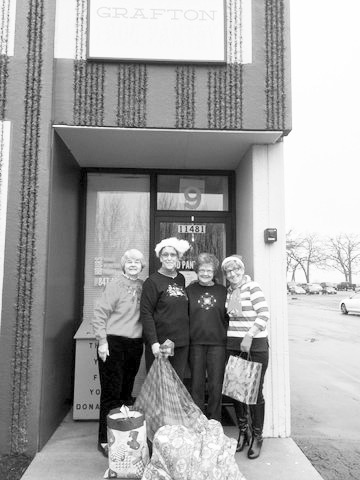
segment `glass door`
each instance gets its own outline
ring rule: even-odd
[[[194,263],[198,254],[203,252],[212,253],[217,257],[220,263],[225,258],[227,253],[230,249],[229,242],[231,238],[231,227],[229,219],[224,218],[193,216],[186,215],[182,216],[177,215],[176,217],[157,217],[155,224],[155,243],[160,242],[163,238],[174,237],[186,240],[190,243],[190,249],[179,262],[178,268],[185,277],[187,285],[197,277],[194,271]],[[219,282],[224,283],[224,279],[220,270],[215,277]],[[156,269],[160,265],[157,260]]]

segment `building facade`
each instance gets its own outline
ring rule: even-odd
[[[156,268],[153,247],[162,236],[171,234],[187,238],[193,246],[192,253],[179,267],[191,281],[193,256],[201,249],[209,249],[221,257],[236,252],[242,254],[249,273],[262,285],[271,308],[271,359],[265,387],[267,406],[266,436],[289,436],[290,430],[286,297],[283,164],[282,138],[291,131],[289,0],[170,1],[90,0],[0,0],[1,11],[0,26],[0,169],[0,330],[0,452],[35,452],[41,449],[72,406],[75,377],[75,334],[91,314],[94,299],[118,268],[118,259],[131,245],[144,251],[149,264],[144,276]]]

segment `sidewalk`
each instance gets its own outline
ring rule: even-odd
[[[73,421],[69,415],[62,423],[41,452],[37,454],[23,476],[21,480],[98,480],[102,479],[107,466],[107,460],[96,449],[97,427],[97,422]],[[291,438],[284,439],[276,438],[264,439],[261,456],[257,459],[252,461],[247,459],[246,452],[237,453],[235,457],[241,471],[248,480],[272,479],[277,480],[322,480],[322,478],[307,459]],[[237,429],[233,427],[224,427],[225,433],[231,437],[237,438]]]

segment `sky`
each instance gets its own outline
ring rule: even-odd
[[[285,163],[286,231],[291,229],[299,233],[312,232],[324,235],[334,235],[340,233],[360,233],[360,154],[359,150],[360,124],[360,37],[359,32],[360,0],[290,0],[291,20],[292,122],[292,131],[284,141]]]
[[[360,16],[360,0],[290,0],[291,22],[292,120],[292,130],[284,142],[285,167],[286,231],[292,230],[297,233],[315,233],[325,237],[344,233],[360,235],[360,144],[360,37],[358,27]],[[345,280],[340,273],[313,270],[312,281],[340,281]],[[354,279],[360,283],[360,275]]]

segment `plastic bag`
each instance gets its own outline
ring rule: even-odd
[[[108,459],[109,463],[109,467],[105,473],[104,478],[133,478],[140,479],[149,460],[149,454],[146,435],[146,422],[143,414],[132,408],[129,408],[124,405],[120,408],[114,409],[110,411],[107,417],[107,431],[109,451]]]
[[[159,428],[165,425],[183,425],[189,428],[193,423],[202,413],[193,401],[188,391],[178,376],[167,358],[160,357],[155,359],[144,382],[134,405],[134,407],[145,414],[147,429],[147,433],[149,440],[153,441],[154,435]]]

